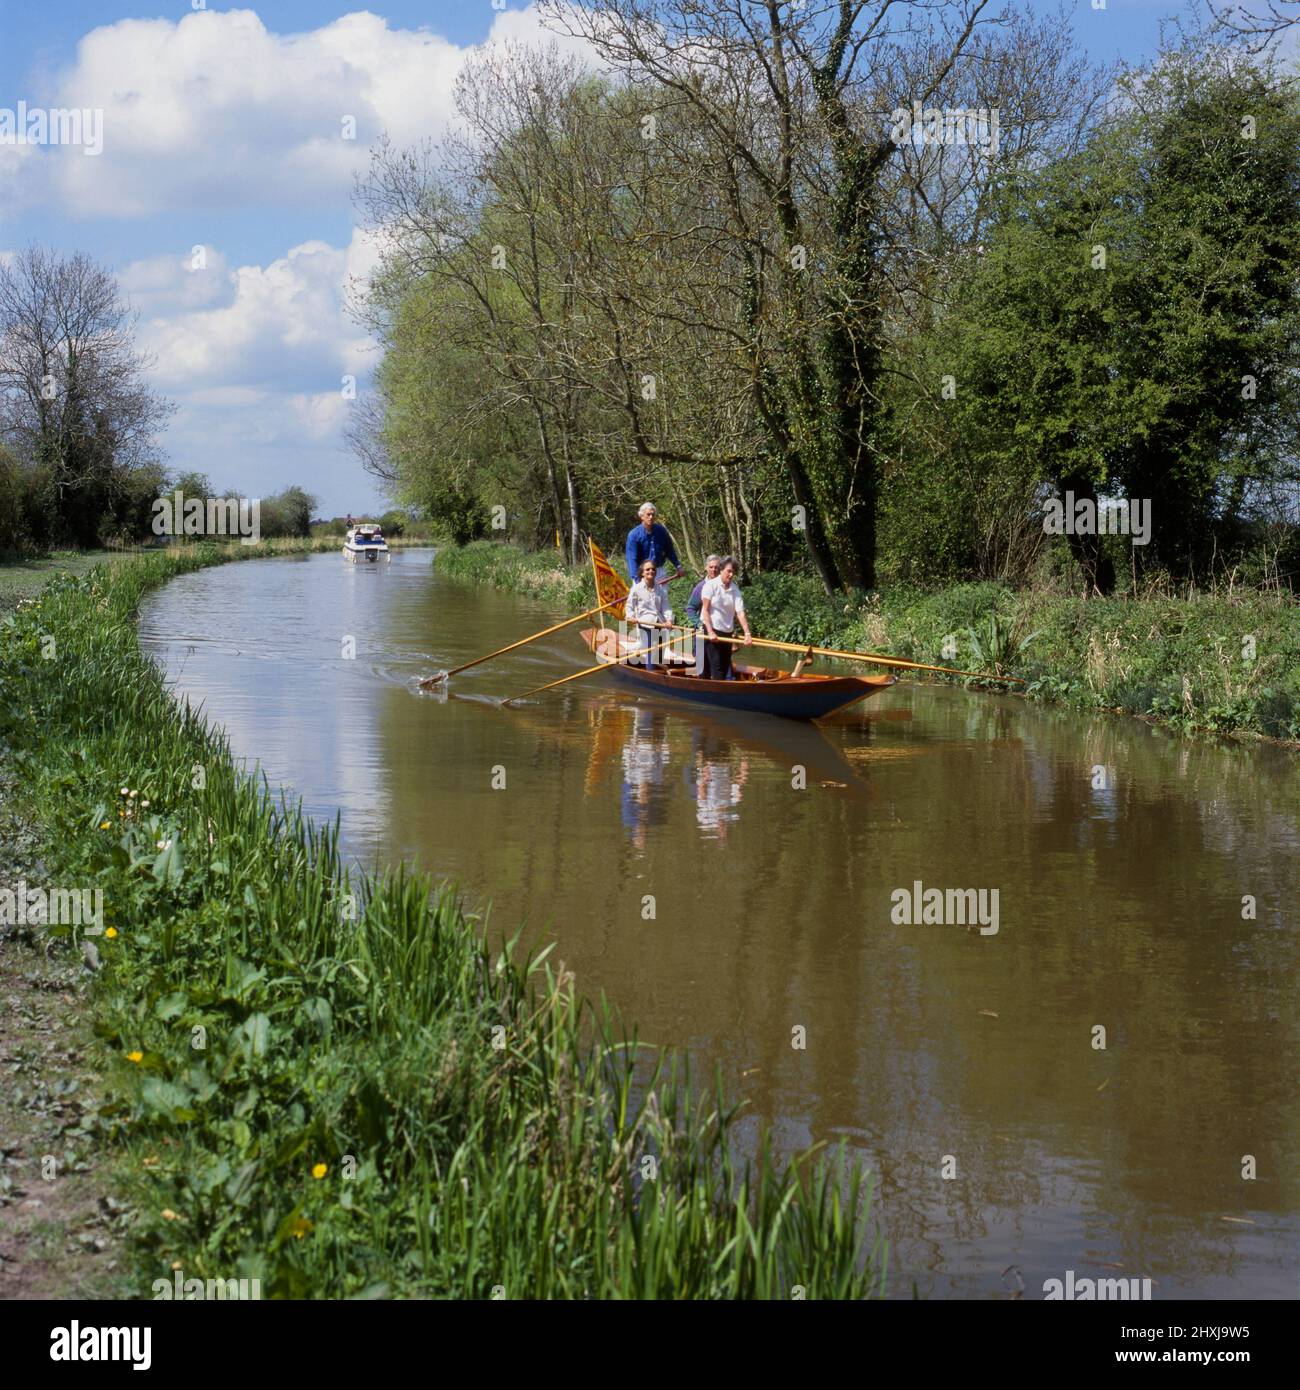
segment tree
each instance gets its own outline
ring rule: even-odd
[[[156,437],[173,408],[150,389],[144,376],[151,362],[133,346],[135,321],[109,272],[81,254],[65,257],[31,246],[0,267],[0,432],[25,466],[41,472],[52,513],[51,531],[82,545],[94,545],[105,529],[116,530],[119,510],[130,494],[129,479],[139,469],[156,467]]]
[[[1103,496],[1151,501],[1152,542],[1134,553],[1134,562],[1189,575],[1209,560],[1225,522],[1241,517],[1255,490],[1297,473],[1296,375],[1300,338],[1295,289],[1300,264],[1300,116],[1293,91],[1268,72],[1210,47],[1193,46],[1125,79],[1121,109],[1077,154],[1005,180],[985,253],[970,260],[918,358],[933,381],[942,362],[956,387],[952,400],[932,396],[923,415],[976,496],[984,478],[1017,479],[1022,514],[1036,481],[1095,503]],[[1097,536],[1070,535],[1070,544],[1090,589],[1107,590],[1115,578]]]

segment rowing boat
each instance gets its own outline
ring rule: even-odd
[[[580,634],[600,664],[608,665],[614,678],[644,692],[740,712],[768,714],[796,720],[817,720],[883,691],[897,682],[892,675],[830,675],[815,673],[794,673],[773,668],[733,664],[736,680],[711,680],[695,673],[694,665],[674,664],[648,669],[627,664],[626,656],[636,645],[624,643],[621,661],[618,633],[612,628],[589,628]]]

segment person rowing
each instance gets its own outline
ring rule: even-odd
[[[717,577],[721,563],[721,556],[711,553],[706,559],[705,574],[695,586],[687,603],[687,623],[694,628],[699,628],[701,624],[702,593],[706,583]]]
[[[636,626],[642,662],[648,670],[655,666],[654,648],[664,640],[659,629],[671,622],[671,610],[667,608],[666,585],[657,582],[656,565],[651,558],[641,564],[640,578],[629,590],[625,605],[624,617],[627,624]]]
[[[701,618],[709,639],[704,649],[704,674],[706,679],[723,680],[736,679],[732,669],[732,644],[717,638],[732,636],[738,617],[744,634],[743,645],[751,645],[752,637],[740,589],[734,580],[736,565],[733,557],[727,556],[721,560],[718,576],[706,582],[702,591]]]

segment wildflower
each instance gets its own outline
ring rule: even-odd
[[[291,1228],[291,1232],[295,1239],[301,1239],[313,1229],[313,1223],[305,1217],[299,1216],[294,1222]]]
[[[138,791],[134,789],[130,791],[129,796],[131,799],[135,799],[138,795]]]
[[[126,1054],[128,1061],[137,1064],[141,1062],[143,1058],[143,1053],[137,1049]]]
[[[170,1221],[174,1221],[178,1219],[178,1214],[169,1208],[164,1208],[161,1213],[163,1219]]]
[[[328,1165],[320,1161],[312,1167],[312,1175],[314,1179],[319,1180],[324,1178],[328,1171]]]
[[[128,790],[125,786],[120,789],[120,795],[124,797],[128,796]]]
[[[110,828],[110,821],[105,821],[100,824],[100,829],[103,830]]]
[[[165,840],[160,840],[156,842],[156,846],[161,852],[171,848],[173,842],[170,838]]]
[[[145,808],[149,807],[150,803],[149,799],[145,799],[141,801],[141,806]]]
[[[104,933],[107,939],[113,939],[117,937],[118,933],[115,927],[109,926]]]

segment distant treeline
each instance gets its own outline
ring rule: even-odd
[[[1143,69],[1117,73],[1090,66],[1073,43],[1069,14],[995,13],[953,0],[899,5],[870,33],[860,7],[737,7],[722,0],[553,0],[542,7],[552,28],[580,36],[608,65],[602,78],[562,51],[486,49],[465,67],[455,92],[460,124],[442,143],[405,151],[380,143],[358,201],[383,250],[364,313],[386,348],[376,390],[354,418],[352,437],[370,470],[459,541],[497,535],[579,556],[585,532],[617,538],[649,496],[696,567],[707,550],[730,550],[748,568],[807,570],[832,593],[891,582],[1030,581],[1048,572],[1103,593],[1131,577],[1202,578],[1227,566],[1256,581],[1300,573],[1296,502],[1300,473],[1300,111],[1294,78],[1228,37],[1186,39]],[[1079,503],[1149,502],[1150,539],[1044,532],[1044,504],[1069,493]]]
[[[408,512],[398,509],[391,509],[376,517],[367,514],[354,517],[353,522],[377,522],[388,538],[399,538],[404,536],[423,539],[429,535],[428,523],[416,521]],[[348,519],[344,517],[336,517],[329,519],[318,519],[311,522],[310,533],[313,537],[332,536],[344,537],[348,528]]]

